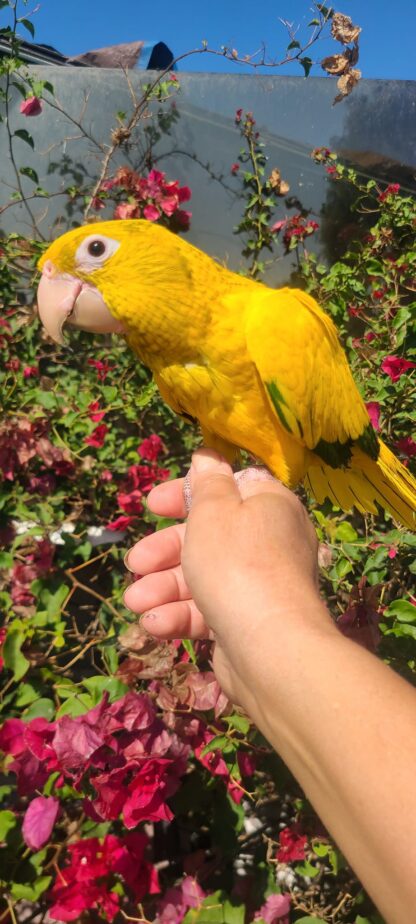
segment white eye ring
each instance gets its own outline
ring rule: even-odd
[[[90,272],[103,266],[106,261],[116,252],[120,245],[119,241],[98,233],[87,236],[79,246],[76,252],[75,257],[77,267],[83,271]]]

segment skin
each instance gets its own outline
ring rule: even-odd
[[[213,664],[219,683],[231,699],[242,706],[287,764],[389,924],[405,924],[416,905],[416,836],[415,768],[416,764],[416,691],[374,656],[339,633],[318,593],[317,539],[313,528],[299,500],[278,481],[248,475],[237,487],[230,466],[212,451],[202,450],[194,454],[190,474],[192,505],[186,524],[175,525],[142,539],[127,555],[127,567],[145,577],[131,585],[125,593],[126,606],[142,616],[142,626],[156,638],[216,638]],[[186,517],[182,479],[157,486],[149,495],[149,508],[157,514],[177,518]]]

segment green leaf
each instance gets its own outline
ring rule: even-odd
[[[335,534],[336,539],[343,542],[353,542],[358,539],[358,535],[355,529],[351,525],[351,524],[345,521],[339,525],[336,529]]]
[[[316,916],[307,916],[299,919],[297,919],[296,924],[324,924],[324,919],[315,917]]]
[[[52,880],[52,876],[45,875],[47,876],[41,876],[30,885],[26,885],[21,883],[12,883],[11,890],[12,897],[18,900],[37,901],[49,886]]]
[[[14,131],[14,136],[19,138],[27,143],[34,150],[34,142],[33,138],[29,132],[25,129],[18,129]]]
[[[221,751],[230,744],[230,739],[225,735],[219,735],[221,734],[215,736],[201,751],[201,756],[204,756],[209,753],[215,750],[219,750]]]
[[[230,727],[235,729],[246,736],[250,728],[250,721],[244,716],[235,713],[235,714],[223,717],[223,719]]]
[[[3,655],[5,666],[13,672],[14,681],[20,680],[26,673],[29,668],[30,664],[20,650],[25,640],[25,636],[21,630],[8,631],[3,647]]]
[[[299,42],[295,40],[292,40],[287,47],[287,51],[298,48],[297,49],[301,48],[301,46]]]
[[[182,924],[244,924],[245,916],[245,906],[241,904],[236,904],[229,899],[223,891],[218,891],[206,897],[199,907],[195,908],[189,910],[183,919]]]
[[[27,177],[34,182],[38,184],[39,183],[39,179],[37,174],[35,170],[31,167],[27,166],[19,168],[19,172],[20,174]]]
[[[302,57],[304,58],[299,58],[299,62],[303,68],[305,77],[309,75],[313,62],[311,58],[309,57]]]
[[[12,811],[8,810],[0,811],[0,842],[6,840],[8,832],[16,826],[17,822],[17,817]]]
[[[35,30],[32,22],[26,18],[22,18],[18,20],[19,23],[24,26],[31,35],[32,38],[36,37],[35,36]]]
[[[41,697],[35,702],[31,704],[23,716],[24,721],[29,721],[35,718],[42,717],[49,721],[53,719],[55,712],[55,705],[53,701],[45,697]]]
[[[398,600],[391,603],[383,615],[386,616],[393,616],[403,623],[416,623],[416,607],[409,602],[404,600]]]

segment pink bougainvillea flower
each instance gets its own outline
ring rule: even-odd
[[[278,862],[287,863],[304,860],[306,856],[307,840],[306,835],[302,834],[298,824],[295,824],[290,827],[286,827],[281,831],[279,839],[280,845],[276,855]]]
[[[125,202],[127,203],[120,203],[116,208],[114,212],[114,219],[132,219],[140,217],[140,212],[137,203]]]
[[[380,415],[380,403],[373,401],[369,402],[366,402],[366,406],[369,417],[372,425],[375,431],[378,432],[380,431],[380,425],[379,421]]]
[[[409,436],[401,439],[396,442],[395,445],[399,451],[405,455],[410,458],[416,455],[416,442],[412,439],[413,438]]]
[[[143,440],[140,444],[137,449],[138,454],[144,459],[148,461],[157,461],[159,455],[166,449],[162,440],[157,434],[152,434]]]
[[[88,445],[95,448],[100,448],[104,445],[105,439],[107,433],[109,428],[106,424],[99,424],[93,431],[91,435],[84,438],[84,442]]]
[[[157,924],[180,924],[189,908],[199,908],[206,895],[195,878],[189,876],[184,879],[180,885],[167,890],[163,896],[158,902]]]
[[[273,224],[269,230],[273,233],[278,233],[281,229],[285,227],[287,223],[287,219],[281,219]]]
[[[143,210],[143,214],[146,219],[150,221],[157,221],[160,217],[160,213],[158,209],[153,204],[147,204]],[[176,209],[174,205],[171,212],[166,214],[171,214]]]
[[[111,482],[113,480],[113,476],[112,472],[108,469],[105,469],[101,472],[100,476],[100,480],[105,483],[107,482]]]
[[[39,850],[48,842],[59,812],[59,800],[53,797],[38,796],[30,802],[24,816],[22,830],[23,838],[26,844],[30,849],[35,851]]]
[[[263,905],[255,915],[255,920],[261,919],[268,924],[289,924],[289,917],[291,901],[290,896],[285,894],[273,894],[268,897]]]
[[[390,355],[385,357],[381,364],[381,370],[391,378],[392,382],[396,382],[403,374],[416,367],[416,363],[409,361],[404,358],[393,355]]]
[[[105,202],[101,197],[97,195],[92,198],[91,202],[91,206],[95,211],[101,210],[105,208]]]
[[[39,115],[42,111],[42,102],[39,98],[35,96],[31,96],[24,100],[20,105],[20,111],[23,115],[28,116],[35,116]]]

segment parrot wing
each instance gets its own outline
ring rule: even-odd
[[[377,459],[379,449],[377,437],[371,425],[364,402],[356,386],[333,322],[320,308],[313,298],[300,290],[285,288],[274,292],[265,292],[262,297],[257,293],[254,300],[247,305],[246,322],[246,336],[247,348],[272,407],[282,426],[299,442],[315,453],[328,465],[335,468],[347,465],[351,457],[351,445],[356,442],[364,452],[372,458]]]

